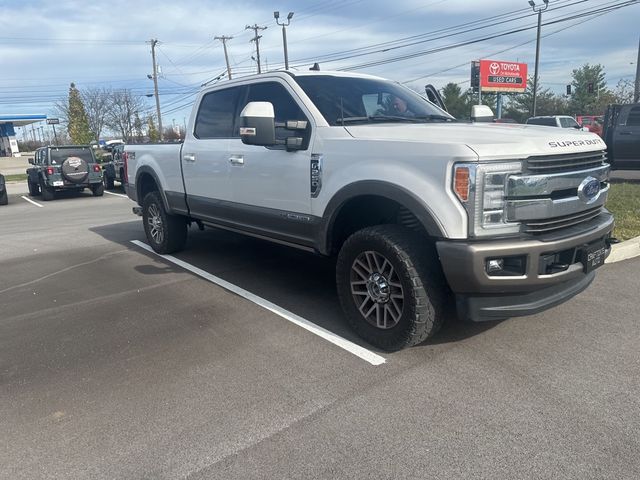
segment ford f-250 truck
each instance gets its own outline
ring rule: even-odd
[[[231,80],[202,90],[195,103],[184,143],[177,145],[125,145],[126,192],[139,205],[133,211],[141,215],[148,240],[155,252],[170,253],[184,248],[189,223],[224,228],[325,255],[337,255],[336,279],[339,298],[349,324],[371,344],[390,351],[422,342],[437,331],[444,318],[448,302],[454,301],[460,316],[477,322],[535,313],[563,302],[586,288],[609,252],[613,217],[604,207],[609,187],[605,144],[596,134],[534,126],[459,122],[421,96],[395,82],[364,75],[311,71],[307,72],[275,72]]]

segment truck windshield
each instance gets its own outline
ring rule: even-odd
[[[302,75],[294,78],[320,111],[328,123],[333,126],[353,124],[391,122],[396,123],[415,123],[455,121],[453,117],[409,89],[390,81],[364,78],[344,77],[325,75]]]
[[[80,147],[81,148],[75,147],[77,148],[51,148],[50,150],[49,159],[52,164],[62,164],[67,158],[72,157],[78,157],[84,160],[88,163],[93,163],[94,161],[92,152],[89,147],[84,148]]]

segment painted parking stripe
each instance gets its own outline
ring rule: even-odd
[[[23,195],[20,197],[22,198],[28,202],[38,207],[43,208],[43,205],[40,204]]]
[[[171,255],[164,255],[158,254],[148,245],[140,241],[135,240],[131,242],[147,251],[187,270],[217,285],[242,297],[324,339],[362,359],[373,365],[380,365],[386,362],[385,358],[307,320],[267,300],[196,267]]]
[[[111,195],[117,196],[125,198],[128,198],[128,196],[123,194],[120,194],[108,191],[105,190],[104,193]]]

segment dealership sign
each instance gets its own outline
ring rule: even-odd
[[[527,63],[508,62],[491,60],[480,60],[480,84],[482,92],[507,92],[520,93],[525,91],[527,78]]]

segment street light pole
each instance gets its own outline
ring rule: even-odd
[[[536,116],[537,98],[538,75],[539,63],[539,56],[541,32],[541,26],[542,12],[548,8],[549,0],[543,0],[543,5],[537,6],[534,0],[529,0],[529,4],[532,8],[534,12],[538,14],[537,29],[536,49],[533,94],[532,116]]]
[[[638,58],[636,64],[636,73],[635,84],[634,99],[634,103],[636,103],[640,101],[640,43],[639,41],[638,54]]]
[[[287,23],[281,23],[278,21],[279,17],[279,11],[274,11],[274,17],[276,21],[277,25],[282,26],[282,30],[284,50],[285,70],[289,70],[288,55],[287,41],[286,32],[286,27],[290,25],[290,21],[294,14],[294,12],[289,12],[287,18]]]

